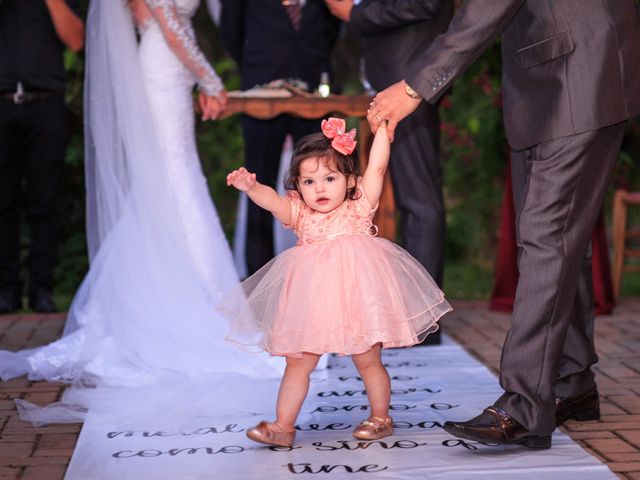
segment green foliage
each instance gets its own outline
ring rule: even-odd
[[[500,72],[500,52],[498,44],[492,48],[455,84],[452,94],[444,99],[441,104],[442,128],[442,153],[445,176],[445,198],[447,214],[447,229],[446,244],[448,261],[466,260],[485,269],[493,263],[497,212],[502,194],[504,173],[508,156],[504,131],[502,125]]]
[[[243,144],[238,117],[234,117],[214,122],[198,122],[197,129],[198,146],[203,170],[208,181],[209,188],[225,232],[231,243],[234,226],[238,194],[236,190],[226,186],[226,176],[232,170],[241,166],[244,162],[243,149]]]

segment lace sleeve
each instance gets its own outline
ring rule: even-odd
[[[214,97],[224,89],[222,82],[199,48],[195,40],[193,30],[184,26],[174,0],[145,0],[156,22],[160,25],[164,36],[171,49],[185,66],[190,70],[197,80],[198,88],[206,94]]]

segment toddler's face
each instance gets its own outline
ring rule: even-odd
[[[338,171],[333,162],[315,157],[311,157],[304,160],[300,163],[300,175],[298,179],[298,188],[305,203],[314,210],[324,213],[330,212],[341,205],[345,200],[348,188],[352,188],[355,184],[355,179],[346,177],[345,175]]]

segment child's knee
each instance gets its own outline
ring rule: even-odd
[[[382,367],[382,362],[381,358],[380,351],[375,349],[374,349],[362,354],[352,355],[352,360],[358,370],[366,370],[374,368],[378,368]]]
[[[310,374],[315,368],[318,362],[319,356],[308,354],[303,354],[303,356],[298,358],[294,357],[287,357],[286,360],[287,369],[295,370],[296,371],[302,373]]]

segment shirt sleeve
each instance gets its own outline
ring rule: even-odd
[[[156,22],[160,25],[164,36],[171,49],[184,65],[189,69],[196,79],[199,90],[210,96],[215,96],[223,90],[223,85],[220,79],[199,48],[195,40],[193,30],[184,25],[179,14],[174,0],[145,0]]]

